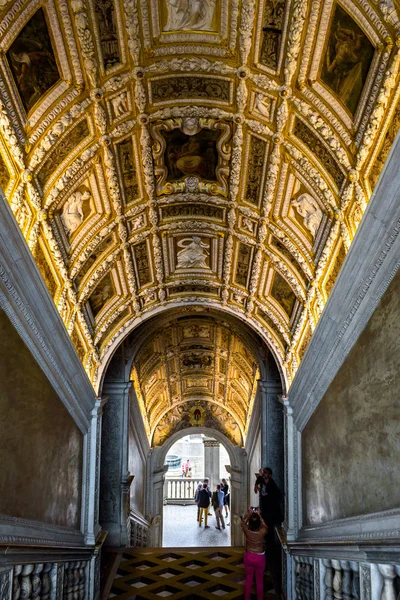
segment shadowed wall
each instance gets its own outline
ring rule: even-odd
[[[131,492],[130,503],[132,507],[142,514],[144,514],[144,500],[145,478],[145,462],[139,447],[139,443],[136,436],[136,432],[130,426],[129,437],[129,470],[135,477],[131,486]]]
[[[75,529],[80,529],[81,472],[83,445],[83,436],[35,360],[4,312],[0,310],[0,514],[34,520]]]
[[[400,424],[398,400],[398,391],[400,387],[399,355],[400,323],[400,272],[398,272],[379,304],[368,324],[343,364],[305,428],[302,437],[303,477],[303,525],[312,525],[332,520],[400,507],[400,493],[398,469],[398,458],[400,454]]]

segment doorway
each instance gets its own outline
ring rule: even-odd
[[[176,441],[171,447],[166,456],[164,466],[165,472],[163,502],[163,522],[162,543],[163,547],[204,547],[231,546],[230,521],[230,506],[231,491],[229,470],[230,466],[229,454],[223,444],[215,438],[201,433],[191,433]],[[218,530],[214,510],[211,505],[207,516],[207,530],[198,519],[198,507],[195,501],[196,491],[202,484],[206,476],[209,480],[209,488],[212,493],[223,479],[227,486],[223,513],[224,523]]]

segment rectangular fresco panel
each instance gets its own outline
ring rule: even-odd
[[[276,69],[278,65],[279,52],[282,35],[283,19],[285,8],[285,0],[275,0],[273,3],[271,0],[267,0],[264,11],[263,17],[262,42],[260,56],[260,62],[270,68]]]
[[[250,147],[248,163],[248,173],[247,182],[245,190],[245,199],[253,204],[258,205],[260,188],[264,161],[265,161],[266,145],[265,141],[255,136],[250,136]]]
[[[147,245],[145,241],[134,245],[133,249],[139,278],[139,283],[140,287],[141,287],[151,282],[152,279],[151,274],[149,259],[147,249]]]
[[[122,175],[126,204],[138,198],[139,190],[136,173],[133,143],[131,137],[117,144]]]
[[[120,56],[118,40],[117,23],[117,18],[113,1],[111,0],[95,0],[95,10],[99,26],[100,40],[103,57],[104,65],[106,69],[111,67],[115,64],[120,62]]]
[[[370,67],[374,52],[374,48],[370,41],[348,13],[343,10],[340,6],[336,5],[331,24],[327,46],[323,59],[321,74],[322,81],[334,91],[353,115],[355,114]]]
[[[230,82],[222,79],[202,77],[169,77],[155,80],[151,82],[151,93],[154,102],[163,101],[171,99],[203,98],[208,100],[213,99],[225,102],[229,102],[230,96]]]
[[[30,110],[55,83],[60,80],[60,75],[50,38],[43,9],[39,9],[19,34],[7,52],[7,57],[15,83],[26,111]]]
[[[242,286],[246,286],[247,282],[251,256],[251,251],[250,247],[245,244],[240,243],[238,253],[237,266],[236,268],[235,281]]]
[[[115,294],[113,282],[110,274],[107,274],[100,282],[96,287],[92,293],[89,299],[89,303],[92,310],[93,316],[97,317],[97,314],[101,311],[103,307]]]
[[[171,131],[161,132],[166,141],[165,164],[168,170],[167,181],[173,181],[188,175],[194,175],[202,179],[213,181],[217,181],[216,170],[218,163],[217,141],[221,132],[203,129],[198,133],[190,136],[177,129]]]
[[[286,281],[279,273],[275,272],[274,278],[271,290],[271,295],[282,307],[290,318],[296,299],[296,297],[290,286]]]

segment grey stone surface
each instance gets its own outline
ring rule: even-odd
[[[215,530],[216,522],[213,509],[211,509],[212,515],[208,517],[209,529],[204,529],[204,522],[201,528],[198,526],[197,517],[197,505],[184,506],[166,505],[163,511],[163,547],[207,547],[230,546],[231,542],[230,526],[227,526],[225,530]],[[230,523],[230,514],[227,521]]]
[[[302,433],[303,477],[303,521],[305,525],[312,525],[337,519],[397,508],[400,506],[398,459],[400,452],[400,425],[398,403],[398,390],[400,382],[400,374],[398,368],[398,346],[400,335],[400,273],[397,273],[364,331],[359,338]]]

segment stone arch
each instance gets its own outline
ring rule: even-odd
[[[243,545],[240,517],[246,512],[247,506],[248,484],[248,467],[247,454],[242,447],[233,445],[223,434],[215,429],[203,427],[191,427],[177,432],[170,436],[163,445],[152,449],[149,455],[147,485],[149,486],[147,492],[147,513],[152,515],[151,524],[151,538],[152,546],[162,546],[162,525],[164,480],[166,469],[164,464],[168,452],[174,443],[183,437],[195,433],[202,433],[214,438],[224,446],[228,453],[230,461],[230,468],[229,468],[231,488],[231,545]]]
[[[130,419],[135,421],[137,429],[141,429],[142,446],[149,455],[146,460],[145,516],[153,525],[152,543],[157,545],[161,543],[159,522],[160,518],[160,501],[162,501],[163,463],[154,468],[152,463],[158,454],[151,449],[146,434],[137,398],[130,379],[131,366],[135,356],[134,346],[148,335],[149,315],[139,323],[146,324],[146,329],[132,328],[135,333],[131,348],[126,341],[128,331],[121,338],[121,342],[108,362],[101,383],[101,393],[108,398],[103,417],[101,487],[100,517],[102,526],[109,531],[109,545],[122,546],[129,543],[129,535],[126,531],[129,492],[123,493],[130,476],[128,452]],[[238,447],[236,458],[232,463],[232,481],[240,492],[237,497],[242,499],[244,504],[235,508],[232,524],[232,542],[241,544],[241,534],[239,516],[245,509],[248,501],[248,464],[257,469],[263,464],[269,464],[278,475],[277,480],[281,487],[283,483],[283,412],[279,398],[285,388],[285,381],[282,377],[282,371],[265,340],[250,323],[246,323],[231,311],[216,310],[209,306],[203,314],[225,320],[243,333],[257,357],[261,374],[253,410],[254,417],[250,423],[246,444],[249,454],[248,458],[244,448]],[[149,487],[150,479],[157,484],[161,496],[156,507],[151,505],[150,498],[155,489]],[[197,306],[187,307],[184,312],[179,304],[177,314],[190,317],[201,314]],[[261,435],[261,455],[254,458],[250,440]],[[165,309],[156,312],[160,319],[155,326],[174,317],[174,311]]]
[[[175,302],[164,306],[158,306],[149,310],[146,314],[132,320],[126,329],[123,328],[103,354],[102,358],[96,373],[96,378],[94,384],[96,391],[101,394],[108,370],[118,349],[125,340],[136,330],[142,325],[151,319],[158,316],[165,316],[165,318],[171,318],[174,310],[182,311],[182,304]],[[208,305],[203,302],[193,302],[185,308],[192,309],[193,314],[198,314],[195,307],[200,307],[204,310],[209,310],[211,315],[222,313],[224,318],[228,317],[238,322],[254,334],[258,335],[272,355],[276,364],[280,376],[282,388],[282,393],[286,394],[289,386],[289,379],[282,360],[269,338],[266,334],[266,330],[253,318],[247,318],[245,314],[235,310],[228,306],[220,305]],[[190,311],[184,314],[190,315]],[[261,379],[264,375],[261,371]]]

